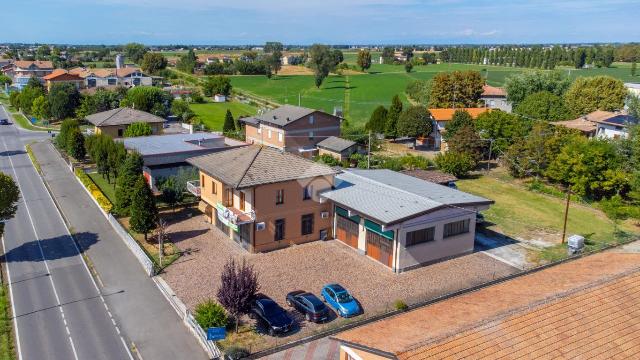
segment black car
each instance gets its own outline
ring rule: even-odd
[[[0,125],[9,125],[9,123],[7,119],[0,119]]]
[[[290,331],[293,326],[293,320],[288,315],[285,310],[281,307],[273,300],[267,296],[261,295],[256,298],[253,303],[251,309],[250,316],[265,323],[268,329],[269,335],[274,335],[277,333],[285,333]]]
[[[317,297],[314,294],[300,290],[287,293],[286,300],[287,304],[293,307],[304,315],[307,321],[318,322],[326,321],[328,318],[328,307]]]

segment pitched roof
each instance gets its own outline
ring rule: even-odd
[[[329,167],[286,152],[282,152],[272,148],[254,145],[196,157],[188,158],[187,162],[195,166],[204,172],[235,188],[240,189],[265,184],[322,176],[335,175],[337,171]]]
[[[316,144],[317,147],[336,152],[341,152],[357,144],[356,142],[349,140],[333,136],[332,136],[323,140]]]
[[[506,90],[503,88],[499,87],[495,87],[488,85],[484,85],[483,87],[483,91],[482,96],[495,96],[506,97],[507,95]]]
[[[129,75],[135,72],[142,72],[140,68],[134,67],[128,67],[119,69],[113,68],[96,68],[96,69],[81,67],[75,67],[77,68],[70,69],[69,72],[70,73],[78,75],[83,78],[87,77],[92,76],[103,78],[110,77],[124,77]]]
[[[96,126],[106,126],[130,124],[137,122],[154,123],[158,123],[165,122],[166,120],[150,113],[126,107],[122,107],[86,116],[86,120]]]
[[[488,108],[462,108],[458,109],[444,108],[434,108],[429,110],[433,118],[437,121],[450,121],[457,110],[462,110],[466,111],[470,114],[473,119],[475,119],[481,114],[492,110]]]
[[[183,152],[187,152],[225,147],[225,137],[221,135],[210,133],[195,133],[191,134],[177,134],[157,135],[136,137],[126,138],[119,140],[124,144],[127,149],[134,149],[142,155],[148,155],[169,154]]]
[[[33,65],[34,66],[40,69],[53,69],[53,63],[50,61],[22,61],[18,60],[20,61],[15,61],[15,66],[24,69],[26,69]]]
[[[634,316],[640,304],[635,292],[640,285],[640,254],[607,252],[594,255],[552,267],[446,300],[361,327],[338,334],[337,339],[356,348],[375,350],[400,359],[501,358],[507,359],[524,358],[592,358],[599,354],[608,357],[619,354],[621,358],[635,358],[640,349],[640,339],[634,334],[640,323],[640,317]]]
[[[458,180],[455,176],[436,170],[428,170],[417,169],[413,170],[405,170],[401,171],[401,173],[418,178],[423,180],[428,181],[439,184],[447,184],[450,182]]]
[[[252,123],[261,122],[269,123],[278,126],[285,126],[306,116],[316,112],[318,110],[290,105],[284,105],[266,112],[261,115],[254,116],[255,120],[250,118],[245,118],[243,121]]]
[[[322,196],[384,224],[393,224],[409,218],[431,212],[447,206],[474,205],[488,205],[494,201],[477,196],[387,169],[366,170],[358,169],[348,169],[336,176],[336,189],[324,192]]]
[[[68,70],[60,69],[55,69],[53,72],[43,77],[43,80],[62,80],[82,80],[82,78],[76,74],[72,74],[67,71]]]

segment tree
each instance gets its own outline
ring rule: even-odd
[[[79,130],[79,122],[76,120],[68,119],[63,121],[60,127],[60,130],[58,134],[55,138],[56,145],[61,149],[66,150],[68,142],[69,135],[75,130]]]
[[[45,96],[44,88],[38,79],[34,77],[31,77],[28,82],[26,86],[22,89],[17,97],[17,107],[22,111],[27,114],[31,114],[31,112],[34,100],[41,96]]]
[[[343,62],[344,60],[344,55],[342,51],[338,49],[334,49],[332,52],[332,54],[334,61],[334,66],[336,66]]]
[[[310,47],[309,52],[309,58],[310,56],[309,64],[310,68],[314,71],[314,81],[317,88],[320,87],[324,80],[335,67],[335,61],[330,49],[325,45],[315,44]]]
[[[431,80],[415,80],[408,83],[406,87],[405,92],[409,98],[423,105],[427,106],[429,103],[431,91]]]
[[[451,136],[447,142],[448,146],[448,151],[459,153],[463,153],[469,156],[474,161],[474,165],[478,163],[483,157],[483,153],[484,145],[474,126],[467,124],[465,124],[457,130],[453,136]]]
[[[401,113],[403,109],[403,104],[398,95],[394,95],[391,105],[388,112],[385,127],[385,135],[388,137],[396,137],[397,131],[397,124]]]
[[[467,175],[474,167],[474,161],[468,154],[449,151],[443,154],[437,154],[434,160],[438,169],[446,173],[453,175],[457,177],[463,177]]]
[[[220,286],[217,293],[217,300],[235,319],[237,333],[238,329],[239,318],[241,314],[248,313],[256,294],[260,287],[258,281],[258,276],[252,265],[248,265],[244,259],[241,264],[237,264],[235,259],[231,258],[225,265],[222,271],[220,281]]]
[[[567,120],[570,116],[569,110],[565,107],[563,99],[547,91],[542,91],[527,96],[523,101],[516,106],[514,112],[531,119],[551,121]]]
[[[142,60],[147,51],[144,45],[139,43],[129,43],[124,46],[124,52],[127,58],[131,61],[137,64]]]
[[[131,216],[129,222],[131,230],[140,234],[144,234],[145,241],[147,241],[148,233],[154,229],[158,220],[158,212],[153,194],[150,188],[142,174],[139,174],[134,186],[131,198],[130,212]]]
[[[129,214],[129,208],[131,204],[134,185],[137,180],[142,173],[143,161],[142,156],[136,152],[132,152],[127,155],[124,162],[120,167],[118,176],[116,182],[116,200],[115,209],[117,213],[122,216],[125,216]]]
[[[388,110],[384,106],[380,105],[380,106],[376,107],[373,112],[369,120],[365,126],[365,129],[371,131],[376,134],[384,134]]]
[[[469,126],[474,128],[473,118],[471,116],[467,111],[463,110],[456,110],[452,116],[452,120],[447,123],[445,127],[446,131],[443,135],[443,138],[447,141],[453,137],[459,129],[465,126]]]
[[[530,132],[533,122],[525,118],[501,111],[491,111],[480,114],[476,120],[475,125],[479,135],[483,139],[492,139],[492,154],[497,155],[503,153],[511,144],[517,140],[525,137]]]
[[[3,74],[0,74],[0,87],[4,87],[6,85],[11,85],[12,83],[12,79],[9,77]]]
[[[84,137],[79,128],[76,128],[71,131],[67,137],[66,149],[69,154],[70,155],[77,160],[82,161],[86,155],[86,151],[84,141]]]
[[[194,69],[197,64],[197,58],[193,49],[189,49],[188,53],[181,56],[180,57],[176,65],[176,68],[181,71],[188,73],[193,73]]]
[[[386,64],[393,64],[393,63],[395,59],[395,49],[392,47],[384,47],[381,56],[383,59],[383,63]]]
[[[635,61],[633,61],[631,67],[631,76],[634,77],[636,76],[637,70],[637,62]],[[0,84],[2,83],[2,79],[0,77]]]
[[[228,109],[227,109],[223,126],[223,133],[227,133],[236,131],[236,129],[234,119],[232,114],[230,110]]]
[[[205,95],[210,97],[217,94],[221,94],[226,96],[230,95],[232,88],[230,77],[221,75],[216,76],[212,76],[207,78],[203,86],[203,90]]]
[[[580,69],[580,68],[584,67],[586,58],[586,52],[584,48],[579,48],[574,54],[573,64],[576,69]]]
[[[432,83],[429,107],[436,108],[454,108],[477,107],[483,91],[484,79],[478,71],[456,71],[449,73],[439,73],[433,78]]]
[[[631,94],[629,94],[626,101],[629,115],[630,115],[638,119],[640,119],[640,96]]]
[[[424,137],[429,135],[432,130],[432,122],[429,110],[424,105],[417,105],[415,106],[411,106],[403,111],[398,119],[397,128],[397,135],[413,137]]]
[[[124,137],[134,137],[147,136],[152,135],[152,128],[148,123],[144,122],[134,122],[128,126],[124,132]]]
[[[165,117],[169,112],[173,98],[169,93],[159,88],[150,86],[138,86],[131,88],[127,91],[126,96],[121,102],[121,106],[133,107],[138,110],[149,112],[161,117]]]
[[[160,185],[161,195],[161,199],[175,211],[175,205],[183,201],[184,197],[185,186],[179,183],[179,180],[177,176],[169,176],[166,180],[162,181]]]
[[[409,61],[408,60],[405,64],[405,70],[408,74],[409,73],[411,72],[413,68],[413,64]]]
[[[43,94],[33,101],[31,111],[32,115],[39,119],[44,120],[50,118],[51,116],[49,103],[47,99]]]
[[[80,94],[76,86],[70,83],[56,83],[51,86],[48,97],[48,101],[50,105],[51,117],[57,120],[62,120],[66,118],[73,117],[75,114],[76,109],[80,104]]]
[[[627,90],[624,86],[623,82],[608,76],[597,76],[595,77],[583,77],[576,79],[565,95],[565,105],[574,116],[581,116],[597,110],[613,111],[622,109],[624,106],[624,102],[627,95]]]
[[[363,72],[371,67],[372,63],[371,55],[369,50],[365,49],[363,49],[358,52],[357,59],[357,64],[361,69]]]
[[[196,305],[194,317],[197,323],[204,329],[212,327],[226,327],[228,321],[226,313],[223,307],[219,304],[211,300],[208,300],[202,303]]]
[[[282,52],[284,49],[284,45],[280,42],[270,41],[265,43],[263,50],[266,53],[274,53],[272,52],[278,51]]]
[[[13,179],[8,175],[4,173],[0,172],[0,221],[5,221],[11,219],[15,214],[17,210],[17,204],[20,197],[20,192],[19,188]]]
[[[181,119],[183,122],[187,122],[194,117],[195,117],[195,113],[191,109],[189,105],[186,101],[178,99],[173,101],[171,109],[172,114],[177,117]]]
[[[515,107],[529,95],[543,91],[547,91],[557,96],[562,97],[571,85],[572,81],[566,74],[559,71],[529,71],[522,73],[507,77],[505,83],[505,88],[507,92],[507,98]]]
[[[155,74],[159,71],[165,69],[168,63],[166,58],[160,53],[156,53],[146,52],[143,57],[141,66],[142,70],[147,72],[151,74]]]

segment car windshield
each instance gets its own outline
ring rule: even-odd
[[[336,295],[338,304],[339,303],[345,303],[349,302],[353,300],[349,293],[345,292],[341,292]]]
[[[263,301],[262,303],[264,310],[265,314],[274,315],[279,313],[283,311],[282,310],[275,302],[271,301]]]

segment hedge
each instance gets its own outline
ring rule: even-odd
[[[75,171],[75,175],[79,178],[82,183],[89,191],[94,198],[105,212],[109,213],[113,207],[113,204],[109,200],[103,193],[99,188],[89,177],[82,169],[76,168]]]

